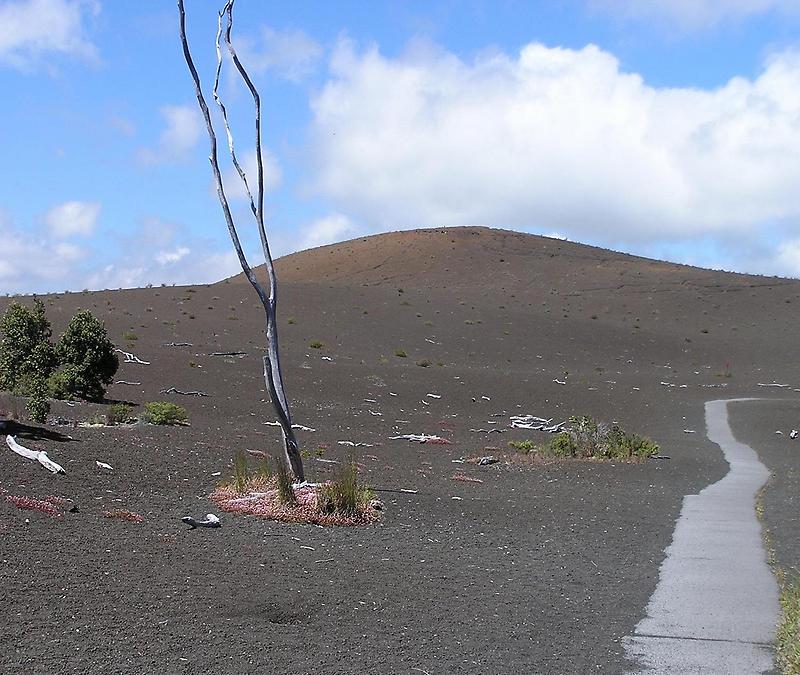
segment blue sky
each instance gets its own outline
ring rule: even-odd
[[[286,2],[236,0],[234,40],[263,97],[268,231],[276,254],[392,229],[479,224],[557,236],[643,255],[722,269],[800,277],[800,10],[795,0],[493,0]],[[207,140],[179,44],[177,9],[172,0],[0,0],[0,76],[4,174],[0,189],[0,292],[20,293],[215,281],[239,270],[210,180]],[[219,1],[186,0],[189,38],[209,99],[215,64],[214,38]],[[231,113],[240,158],[253,165],[251,103],[239,81],[226,75],[220,89]],[[256,240],[241,191],[226,166],[227,182],[242,235],[258,264]]]

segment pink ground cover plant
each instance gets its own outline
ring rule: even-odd
[[[63,515],[63,511],[69,509],[72,504],[71,500],[61,497],[51,496],[47,496],[41,499],[18,495],[6,495],[4,500],[20,509],[37,511],[53,517],[59,517]]]
[[[325,526],[353,526],[370,524],[378,520],[382,504],[374,498],[374,493],[357,481],[357,464],[350,463],[343,467],[336,479],[323,483],[310,485],[292,486],[288,478],[277,475],[256,474],[243,480],[239,475],[235,481],[218,486],[210,495],[210,499],[223,511],[245,514],[283,522],[315,524]]]

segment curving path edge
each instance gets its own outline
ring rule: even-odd
[[[777,583],[769,567],[755,508],[757,492],[769,479],[770,474],[753,449],[735,439],[728,424],[727,403],[755,399],[730,399],[705,402],[705,413],[708,439],[720,446],[731,469],[724,477],[695,495],[685,496],[672,540],[660,569],[659,582],[647,606],[646,615],[635,628],[634,634],[623,640],[627,657],[641,666],[636,672],[655,673],[734,673],[741,674],[770,672],[773,668],[773,644],[779,613],[779,596]]]

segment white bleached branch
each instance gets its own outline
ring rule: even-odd
[[[39,451],[31,450],[19,444],[13,435],[9,435],[5,438],[10,449],[17,454],[25,458],[38,461],[44,468],[54,473],[65,474],[65,470],[58,464],[50,459],[45,451]]]
[[[134,363],[146,365],[150,365],[150,362],[144,361],[139,358],[132,353],[117,348],[113,351],[123,354],[125,358],[123,363]]]

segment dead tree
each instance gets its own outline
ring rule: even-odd
[[[217,56],[217,65],[213,96],[222,114],[232,161],[247,192],[261,243],[268,281],[268,290],[264,288],[257,278],[244,253],[225,193],[217,156],[217,139],[198,75],[190,51],[186,35],[184,1],[177,0],[180,19],[180,35],[184,56],[195,86],[195,91],[199,106],[204,118],[210,142],[210,162],[218,195],[229,233],[244,273],[256,292],[264,308],[266,320],[267,355],[263,358],[265,382],[281,428],[286,458],[297,482],[304,482],[304,469],[297,442],[292,427],[292,421],[284,389],[280,365],[276,314],[277,286],[274,268],[264,225],[263,205],[264,199],[264,185],[261,149],[261,120],[260,97],[252,81],[239,60],[231,40],[234,0],[228,0],[219,14],[216,44]],[[236,157],[232,133],[228,121],[227,112],[218,94],[218,89],[223,60],[221,43],[223,33],[226,46],[236,69],[252,95],[255,109],[255,147],[257,162],[256,195],[255,200],[244,172]],[[223,32],[223,18],[227,26]]]

